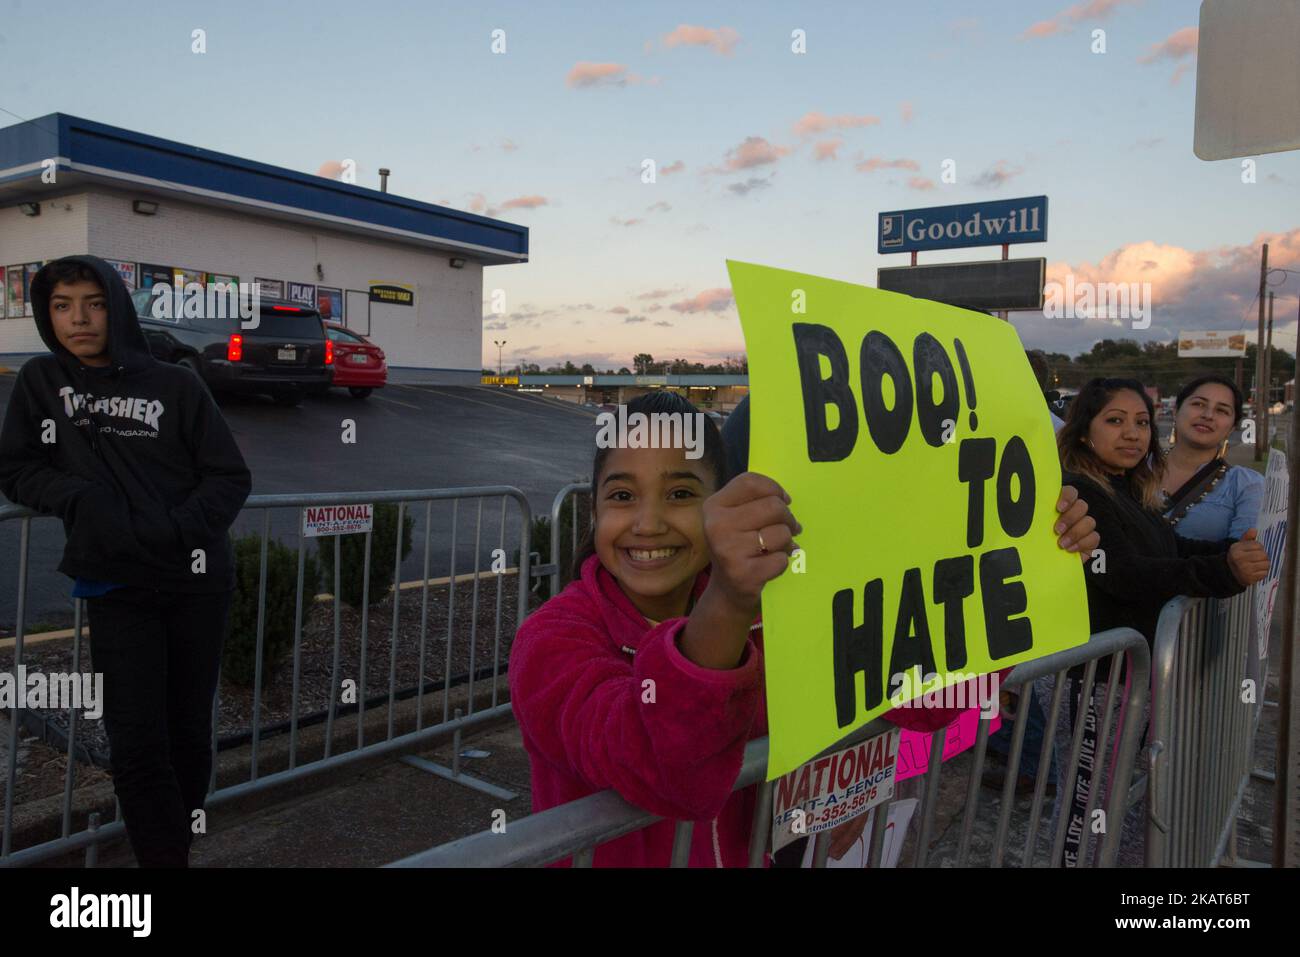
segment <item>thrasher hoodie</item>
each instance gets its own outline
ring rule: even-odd
[[[199,378],[190,369],[153,359],[125,285],[111,265],[93,256],[72,256],[60,262],[78,262],[92,269],[107,297],[110,367],[88,368],[59,343],[52,327],[49,300],[53,284],[48,263],[31,281],[31,298],[37,329],[52,354],[29,359],[19,371],[0,433],[0,489],[11,501],[63,520],[67,540],[59,570],[71,577],[178,592],[219,592],[234,587],[233,555],[228,532],[251,489],[251,475],[216,404]]]

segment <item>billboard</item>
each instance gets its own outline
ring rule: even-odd
[[[880,254],[1047,241],[1048,199],[1043,196],[885,212],[878,213],[878,250]]]
[[[1239,331],[1180,331],[1178,339],[1178,357],[1197,358],[1224,357],[1244,357],[1248,338],[1245,332]]]
[[[1038,310],[1042,308],[1046,259],[1037,258],[879,268],[877,278],[877,288],[969,309],[988,311],[1011,310]]]

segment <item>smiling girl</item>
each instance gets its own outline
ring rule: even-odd
[[[772,479],[749,472],[726,484],[722,440],[714,423],[705,417],[703,454],[693,460],[675,448],[597,448],[593,466],[593,530],[577,562],[581,576],[523,623],[510,653],[511,699],[531,761],[533,808],[537,812],[611,787],[630,802],[668,820],[600,846],[593,857],[597,866],[667,866],[670,861],[675,819],[696,821],[689,861],[691,866],[744,866],[756,789],[731,793],[748,740],[766,734],[759,604],[763,584],[783,573],[800,527],[790,510],[790,497]],[[667,392],[639,397],[628,404],[628,412],[698,414],[686,400]]]

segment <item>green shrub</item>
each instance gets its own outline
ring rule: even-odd
[[[559,545],[559,565],[561,588],[570,581],[574,556],[572,527],[575,502],[578,502],[578,549],[582,547],[590,521],[590,511],[589,498],[582,495],[569,495],[562,504],[559,517],[561,531]],[[551,520],[548,513],[534,517],[531,527],[531,542],[530,551],[538,555],[537,564],[548,564],[551,560]],[[550,597],[550,576],[537,580],[537,593],[544,600]],[[519,564],[519,552],[516,548],[513,557],[515,565]]]
[[[395,549],[397,544],[397,504],[379,503],[373,507],[369,599],[372,604],[385,597],[392,582]],[[340,536],[340,574],[339,593],[342,601],[355,608],[361,608],[363,598],[365,546],[365,534],[349,534]],[[318,537],[318,553],[326,590],[334,591],[334,562],[335,536]],[[403,514],[401,559],[405,560],[412,548],[415,519],[409,510]]]
[[[255,678],[256,648],[258,616],[257,608],[260,574],[261,536],[254,533],[234,539],[236,585],[231,607],[229,632],[223,649],[222,674],[234,684],[252,688]],[[267,542],[267,572],[263,652],[263,685],[268,685],[292,645],[296,605],[297,551],[274,540]],[[305,618],[318,587],[319,567],[315,558],[309,554],[304,556],[303,613]]]

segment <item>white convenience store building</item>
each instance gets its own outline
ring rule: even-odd
[[[262,292],[319,306],[324,314],[373,339],[387,354],[389,366],[409,380],[443,384],[478,385],[481,370],[483,267],[528,261],[528,229],[522,226],[60,114],[54,114],[0,129],[0,260],[5,292],[0,298],[0,364],[12,366],[46,350],[35,328],[26,288],[41,263],[67,255],[88,253],[112,261],[133,288],[161,281],[260,281]]]

